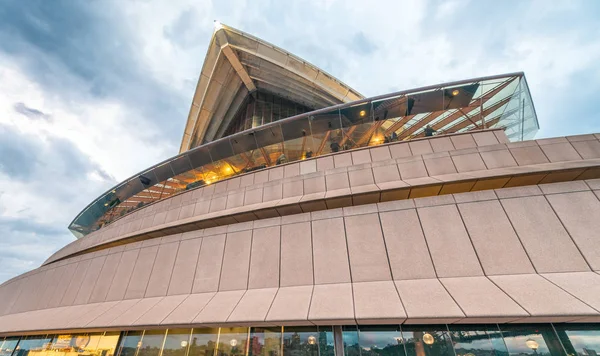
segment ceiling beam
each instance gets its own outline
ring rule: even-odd
[[[238,57],[228,42],[227,44],[221,46],[221,50],[232,66],[250,93],[257,90],[257,89],[249,75],[240,61]]]

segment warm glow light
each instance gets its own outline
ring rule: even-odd
[[[108,206],[110,204],[106,203],[105,202],[104,206]]]
[[[316,337],[311,335],[311,336],[308,337],[308,344],[312,345],[316,344]]]
[[[226,168],[224,169],[226,173],[230,173],[232,172],[232,168],[230,166],[226,166],[228,167],[224,167]]]
[[[233,347],[237,346],[238,342],[236,339],[231,339],[230,341],[230,345]]]
[[[452,95],[455,96],[456,96],[460,93],[458,89],[456,89],[452,91]]]
[[[432,345],[433,344],[435,340],[433,336],[432,335],[428,333],[424,333],[423,335],[423,339],[424,343],[428,345]]]
[[[527,347],[528,347],[533,350],[537,350],[539,347],[539,345],[535,340],[531,339],[527,339],[525,343],[526,343]]]
[[[366,115],[366,111],[365,110],[361,110],[359,113],[360,117],[364,117]]]
[[[186,347],[188,344],[188,342],[184,340],[185,341],[181,341],[180,345],[182,346],[180,347]]]

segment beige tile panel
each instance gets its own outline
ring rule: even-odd
[[[221,271],[221,277],[219,285],[219,291],[246,289],[248,284],[248,279],[252,238],[252,230],[238,232],[228,233],[227,236],[223,260],[223,265]]]
[[[309,285],[307,286],[301,286],[285,287],[279,288],[271,306],[265,319],[266,322],[272,322],[278,325],[303,325],[305,324],[312,325],[312,323],[308,322],[308,315],[313,289],[313,285]]]
[[[446,277],[475,276],[483,274],[480,263],[474,250],[470,239],[465,228],[460,215],[455,205],[442,205],[444,206],[427,207],[417,209],[418,213],[436,272],[438,277]]]
[[[395,282],[397,289],[406,311],[408,320],[421,321],[424,323],[431,319],[442,319],[446,322],[450,323],[464,318],[465,316],[459,307],[443,286],[438,279],[421,279],[419,280],[407,280]]]
[[[593,272],[574,272],[572,273],[561,273],[543,274],[544,277],[564,290],[596,310],[600,312],[600,275]]]
[[[145,314],[150,310],[158,303],[164,298],[162,297],[151,297],[142,299],[137,303],[129,308],[112,321],[110,323],[108,326],[129,326],[134,324],[136,320]]]
[[[277,292],[278,288],[266,288],[262,289],[256,289],[248,290],[244,295],[228,318],[227,322],[238,324],[259,325],[263,324],[269,310]]]
[[[173,268],[179,247],[179,241],[166,244],[160,245],[152,270],[149,280],[145,295],[146,298],[152,297],[163,296],[167,294],[168,289],[171,279]]]
[[[188,299],[188,295],[176,295],[174,296],[168,296],[163,298],[146,312],[137,319],[130,325],[158,325],[179,306],[187,297]]]
[[[140,251],[139,249],[124,251],[119,262],[118,266],[111,283],[105,301],[118,301],[123,299],[124,297]]]
[[[490,279],[513,299],[533,317],[558,316],[567,316],[571,317],[582,316],[594,316],[600,314],[590,307],[558,287],[539,275],[533,274],[526,275],[491,276]]]
[[[314,265],[314,284],[339,283],[350,282],[350,272],[347,248],[346,245],[346,237],[344,231],[344,223],[342,218],[328,219],[313,221],[312,226],[313,259]]]
[[[108,294],[111,284],[117,273],[122,273],[118,269],[120,260],[123,253],[116,253],[107,256],[104,264],[97,279],[97,281],[91,292],[89,300],[90,303],[99,302],[104,302]]]
[[[345,224],[345,228],[352,281],[357,282],[391,280],[390,266],[387,257],[385,244],[382,233],[378,213],[364,215],[348,216],[344,218]]]
[[[198,238],[194,239],[186,240],[181,241],[175,260],[167,295],[172,295],[187,294],[191,293],[194,280],[194,277],[202,244],[202,238]]]
[[[500,322],[506,318],[516,318],[529,316],[529,314],[500,289],[485,277],[460,277],[458,278],[444,278],[440,280],[452,297],[458,304],[468,318],[498,318],[496,321]]]
[[[271,227],[261,228],[253,230],[248,285],[248,289],[278,287],[280,273],[279,269],[280,261],[280,226],[273,226]]]
[[[280,286],[283,287],[299,285],[308,285],[313,284],[313,257],[312,253],[313,249],[312,245],[311,222],[298,222],[300,223],[288,224],[281,226],[281,257]]]
[[[392,281],[381,281],[377,282],[352,283],[355,317],[358,324],[369,324],[394,323],[401,323],[406,319],[406,315],[395,286]]]
[[[70,279],[70,283],[66,290],[60,303],[60,306],[66,306],[73,305],[76,296],[84,280],[86,272],[89,267],[91,260],[85,260],[77,263],[74,274]]]
[[[208,293],[192,294],[188,296],[167,316],[162,320],[161,325],[176,324],[190,324],[196,316],[201,312],[214,296],[217,293],[212,292]]]
[[[213,236],[203,237],[202,244],[194,278],[194,283],[192,289],[193,293],[213,292],[218,290],[225,243],[226,235],[223,234]]]
[[[153,246],[140,249],[139,255],[135,264],[125,295],[125,299],[141,298],[144,296],[152,270],[158,249],[158,246]]]
[[[101,314],[90,322],[85,326],[89,328],[94,327],[104,327],[108,326],[117,318],[121,315],[129,310],[138,303],[142,299],[130,299],[121,301],[114,305],[109,309],[105,312]]]
[[[544,196],[533,196],[521,198],[501,199],[502,204],[515,230],[538,273],[586,271],[590,268],[557,217]]]
[[[500,203],[496,200],[458,204],[459,210],[483,268],[485,275],[529,273],[536,273],[520,241],[514,231]]]
[[[109,310],[121,302],[117,301],[113,301],[111,302],[94,303],[89,305],[91,308],[85,311],[85,313],[79,315],[68,323],[67,325],[68,328],[83,328],[95,319]]]
[[[592,191],[582,192],[568,193],[548,195],[547,199],[579,249],[593,270],[600,270],[600,244],[598,240],[598,235],[600,232],[600,202]]]
[[[393,277],[394,280],[408,279],[431,278],[435,278],[435,271],[429,253],[418,216],[415,209],[407,209],[380,213],[381,223],[389,260]]]
[[[338,284],[315,285],[307,319],[318,325],[345,324],[354,323],[354,307],[351,283],[342,283]]]
[[[230,315],[239,302],[246,291],[244,290],[239,290],[237,291],[226,291],[218,292],[194,319],[192,323],[205,324],[222,324]]]

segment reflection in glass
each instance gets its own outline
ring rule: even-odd
[[[145,331],[141,343],[137,356],[159,356],[165,336],[165,330],[153,330],[151,331]]]
[[[501,325],[500,328],[502,332],[506,346],[510,354],[527,355],[533,356],[544,355],[550,355],[557,356],[565,354],[555,333],[550,325],[526,324],[512,324],[510,325]]]
[[[163,349],[162,356],[185,356],[188,348],[190,339],[191,331],[190,329],[169,329],[165,340]]]
[[[143,331],[133,331],[129,332],[125,332],[120,345],[120,349],[119,356],[136,356],[140,347],[142,346],[142,342]]]
[[[34,355],[44,350],[49,349],[52,344],[52,336],[28,336],[22,338],[16,347],[12,355],[15,356],[26,356],[30,354]]]
[[[493,326],[479,325],[475,326],[459,325],[449,325],[449,333],[455,349],[456,355],[467,356],[502,356],[509,355],[502,338],[502,336],[497,326]]]
[[[17,345],[19,341],[19,340],[18,336],[14,338],[7,338],[5,339],[0,347],[0,356],[8,356],[12,355],[13,352]]]
[[[318,335],[319,355],[322,356],[334,356],[335,354],[334,338],[333,334],[333,330],[332,326],[326,327],[318,326],[319,337]]]
[[[250,335],[250,342],[248,355],[253,356],[278,356],[281,351],[281,328],[276,327],[272,328],[262,328],[252,328]]]
[[[454,356],[454,353],[451,341],[446,331],[444,326],[406,326],[402,328],[402,332],[407,356]]]
[[[345,356],[360,356],[360,348],[359,344],[358,331],[357,327],[355,325],[351,326],[342,326],[342,336],[344,347],[344,352]]]
[[[404,356],[405,352],[402,337],[399,326],[395,326],[359,326],[359,338],[360,352],[362,356]]]
[[[318,356],[318,335],[319,337],[317,327],[284,327],[283,332],[283,356]]]
[[[189,356],[213,356],[215,353],[216,346],[218,338],[218,329],[193,329],[193,332],[191,338],[189,350]]]
[[[568,355],[593,356],[600,354],[600,325],[596,324],[555,324],[555,329],[562,344]]]
[[[217,349],[217,356],[234,356],[245,355],[248,345],[248,328],[241,327],[237,328],[221,328],[220,331],[218,344]]]

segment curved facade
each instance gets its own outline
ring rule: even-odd
[[[204,174],[219,161],[227,161],[232,173],[160,197],[93,229],[49,257],[42,266],[0,285],[0,356],[66,354],[107,356],[328,355],[468,356],[521,354],[592,355],[600,348],[600,247],[600,133],[524,141],[538,126],[522,73],[470,80],[361,100],[270,122],[199,146],[155,166],[115,188],[113,194],[127,196],[102,214],[141,194],[132,187],[153,175],[174,182],[176,166]],[[220,38],[232,30],[218,30],[211,45],[227,49]],[[248,170],[239,170],[234,157],[245,157]],[[439,132],[432,137],[423,135],[427,123]],[[498,110],[501,114],[495,124],[487,118]],[[514,90],[503,99],[498,99],[510,85]],[[466,110],[480,110],[481,115],[471,117]],[[283,152],[287,160],[268,159]],[[277,129],[282,135],[260,135]],[[226,146],[234,156],[223,155]],[[461,129],[439,130],[448,125]],[[262,43],[251,37],[246,43]],[[439,98],[457,98],[447,103]],[[460,112],[468,115],[457,122]]]

